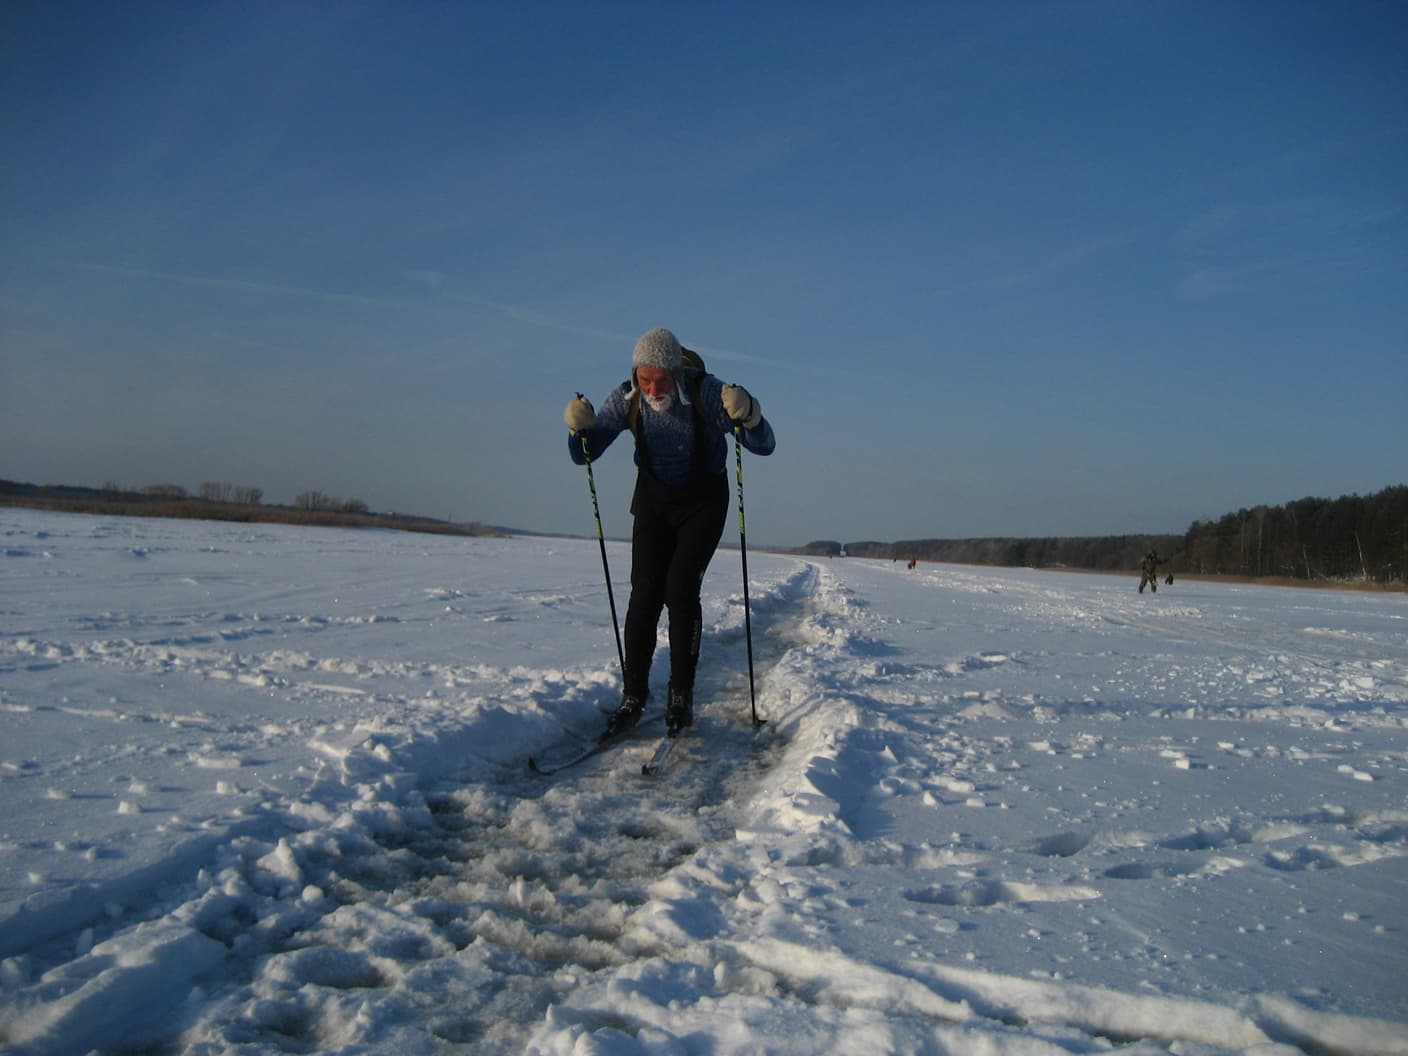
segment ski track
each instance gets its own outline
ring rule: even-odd
[[[62,927],[63,903],[4,948],[0,1039],[24,1056],[103,1048],[112,1006],[131,1003],[141,1052],[473,1051],[477,1053],[684,1052],[690,1029],[728,1021],[740,1032],[718,1051],[747,1052],[749,1021],[788,1024],[789,1051],[1059,1053],[1408,1052],[1408,999],[1386,987],[1343,1013],[1310,967],[1289,967],[1268,994],[1246,994],[1245,975],[1256,959],[1308,959],[1317,942],[1357,943],[1386,979],[1401,971],[1403,912],[1372,888],[1337,888],[1335,875],[1408,860],[1408,811],[1401,798],[1349,809],[1330,790],[1401,783],[1407,762],[1400,638],[1327,627],[1270,639],[1253,615],[1170,600],[1156,611],[1123,584],[1097,609],[1073,612],[1068,591],[941,568],[896,580],[897,589],[970,599],[948,623],[939,604],[922,620],[880,614],[821,563],[797,562],[756,582],[752,610],[761,733],[749,730],[746,669],[701,667],[699,720],[656,779],[638,776],[650,734],[546,780],[487,755],[460,774],[417,780],[416,733],[447,705],[500,703],[507,721],[534,721],[544,747],[562,734],[589,738],[616,693],[610,666],[570,670],[405,656],[424,606],[310,615],[273,589],[258,610],[106,611],[66,628],[30,626],[0,641],[0,673],[43,672],[61,691],[48,705],[0,692],[0,712],[122,725],[132,771],[144,753],[184,752],[193,767],[219,772],[233,807],[207,840],[180,827],[181,788],[123,787],[109,795],[115,812],[167,812],[187,857],[107,891],[101,913]],[[222,682],[231,692],[321,702],[327,714],[274,726],[63,695],[66,672],[110,666],[156,680]],[[532,606],[576,617],[601,591],[585,581],[488,607],[460,586],[420,588],[448,619],[469,614],[510,632]],[[1247,766],[1271,766],[1328,790],[1312,809],[1290,794],[1238,805],[1221,794],[1222,781]],[[41,774],[55,798],[123,771],[123,759],[57,756],[10,764],[9,779]],[[1060,658],[995,647],[1017,621],[1095,644],[1104,683],[1082,686],[1080,652]],[[743,635],[740,596],[706,598],[704,656],[735,653]],[[889,951],[865,962],[833,947],[828,936],[864,923],[895,932]],[[284,737],[318,744],[326,764],[291,777],[273,765]],[[1003,823],[1031,795],[1049,797],[1050,831],[1038,834]],[[122,855],[101,833],[51,847],[53,861]],[[1262,894],[1294,882],[1305,893],[1295,918],[1267,919]],[[1189,898],[1168,911],[1158,892],[1224,886],[1207,912],[1188,916]],[[349,698],[384,712],[379,738],[335,714]],[[1025,948],[1025,975],[986,968],[981,947]],[[140,565],[161,549],[111,528],[118,554]],[[390,632],[379,657],[339,636],[371,625]],[[1156,629],[1168,652],[1129,652],[1130,629]],[[59,540],[9,549],[13,560],[50,560],[63,545]],[[1180,782],[1184,793],[1111,800],[1149,783]],[[1062,766],[1075,763],[1094,785],[1062,784]],[[1217,642],[1216,662],[1176,646]],[[940,652],[905,645],[915,634],[943,644]],[[290,803],[274,839],[268,813]]]
[[[746,672],[723,678],[700,672],[700,721],[677,748],[663,777],[639,778],[641,737],[576,772],[545,779],[501,766],[495,780],[467,787],[450,780],[392,803],[368,785],[371,802],[337,818],[315,800],[276,844],[242,836],[229,842],[189,889],[111,911],[123,924],[92,923],[52,936],[9,972],[43,980],[29,996],[69,1020],[82,1020],[85,1004],[109,999],[118,979],[87,986],[105,945],[124,948],[123,960],[159,962],[193,943],[210,970],[201,972],[200,1008],[173,1008],[167,1034],[172,1051],[221,1051],[251,1043],[279,1051],[323,1051],[347,1044],[364,1003],[391,1002],[399,1019],[414,1005],[437,1040],[487,1053],[522,1053],[529,1031],[584,972],[621,965],[634,958],[632,914],[650,902],[652,885],[699,850],[733,835],[728,806],[754,781],[776,746],[716,714],[719,703],[747,707]],[[101,632],[223,623],[220,633],[173,634],[139,642],[130,637],[58,642],[23,636],[8,644],[4,663],[48,670],[71,664],[113,664],[148,675],[202,677],[295,695],[367,693],[355,686],[317,682],[324,672],[375,683],[378,698],[398,703],[386,685],[429,678],[448,687],[497,685],[522,703],[562,694],[565,680],[601,690],[587,674],[492,668],[319,658],[296,643],[263,653],[233,651],[228,644],[317,634],[335,623],[323,618],[203,613],[157,620],[111,613],[89,622]],[[241,730],[111,704],[104,706],[55,705],[53,711],[129,723],[182,724],[197,763],[245,775],[254,759],[236,743]],[[779,652],[812,574],[806,571],[758,598],[752,608],[757,663],[764,668]],[[387,777],[386,761],[328,745],[353,781]],[[43,1036],[12,1051],[42,1053],[97,1042],[71,1030],[49,1043]],[[725,644],[743,639],[725,614],[708,636]],[[83,764],[46,768],[47,777],[82,778]],[[324,999],[311,1008],[300,993],[310,981]],[[436,979],[454,979],[452,1001]],[[170,752],[170,732],[152,750]]]

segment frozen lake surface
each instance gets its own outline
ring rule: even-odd
[[[472,540],[381,532],[94,517],[1,509],[0,527],[0,1043],[16,1054],[134,1051],[556,1054],[1071,1053],[1408,1053],[1408,602],[1398,595],[1181,582],[1141,597],[1135,578],[749,554],[760,733],[751,731],[739,554],[721,550],[707,576],[698,720],[658,778],[640,776],[661,724],[562,775],[534,777],[525,761],[593,739],[620,693],[614,641],[596,540]],[[618,603],[624,608],[629,552],[609,545]],[[653,704],[659,709],[667,667],[662,633]]]

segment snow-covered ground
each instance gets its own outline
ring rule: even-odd
[[[0,1041],[6,1052],[728,1054],[1408,1053],[1408,598],[1183,582],[1142,597],[1126,577],[749,555],[760,733],[751,732],[739,555],[722,550],[707,576],[699,721],[658,778],[640,776],[661,724],[569,772],[537,778],[525,763],[594,737],[617,694],[615,648],[596,541],[455,539],[391,533],[108,518],[0,510]],[[628,553],[608,547],[623,607]]]

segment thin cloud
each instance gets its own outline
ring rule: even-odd
[[[281,297],[304,297],[336,304],[392,308],[400,311],[443,307],[443,302],[491,310],[522,324],[630,346],[639,335],[562,319],[523,305],[497,301],[466,293],[444,293],[445,278],[442,273],[426,270],[414,270],[403,273],[409,278],[440,294],[442,305],[390,297],[369,296],[322,289],[236,278],[172,272],[121,265],[82,263],[73,266],[94,272],[197,286],[210,289],[235,290]],[[846,372],[798,363],[785,363],[774,358],[732,351],[721,347],[691,343],[709,362],[716,359],[730,363],[771,368],[803,369],[816,374],[842,374]]]
[[[455,297],[459,301],[498,311],[519,322],[580,336],[606,340],[631,346],[640,335],[586,325],[557,318],[523,306],[492,301],[472,295],[465,294]],[[715,359],[733,363],[770,367],[780,367],[784,365],[773,359],[745,353],[739,353],[715,346],[688,342],[708,362]]]
[[[973,275],[965,280],[945,285],[932,291],[935,297],[951,297],[981,291],[1005,291],[1028,286],[1050,277],[1063,275],[1077,270],[1088,262],[1110,253],[1122,250],[1140,239],[1145,232],[1135,230],[1113,232],[1073,242],[1054,250],[1043,259],[1033,261],[1022,267]],[[1023,250],[1021,257],[1026,260],[1028,251]]]
[[[214,289],[235,290],[285,297],[306,297],[335,303],[403,309],[414,306],[409,302],[396,298],[364,295],[243,279],[170,272],[119,265],[81,263],[74,266],[83,270],[122,276],[157,280]],[[422,303],[414,307],[425,307]]]

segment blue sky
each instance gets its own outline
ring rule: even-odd
[[[635,336],[668,325],[721,376],[757,394],[779,437],[776,455],[744,463],[750,542],[1175,531],[1241,506],[1376,490],[1408,477],[1408,7],[1394,3],[463,3],[270,3],[0,4],[0,477],[39,482],[258,486],[275,503],[312,488],[387,509],[583,535],[594,531],[585,477],[568,459],[560,409],[576,389],[597,401],[626,374]],[[607,533],[629,533],[630,445],[620,441],[596,467]]]

